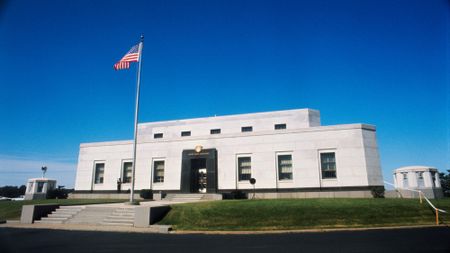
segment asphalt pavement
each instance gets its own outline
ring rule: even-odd
[[[3,227],[0,230],[0,252],[4,253],[25,252],[79,252],[83,253],[94,252],[195,252],[222,252],[241,253],[257,252],[261,253],[268,252],[274,253],[291,252],[377,252],[385,253],[394,252],[450,252],[450,228],[446,227],[413,228],[401,229],[389,229],[354,231],[315,232],[299,233],[267,234],[220,235],[208,234],[164,234],[82,231],[53,230],[45,229],[13,228]]]

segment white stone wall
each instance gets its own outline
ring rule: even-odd
[[[406,167],[399,168],[394,171],[394,178],[397,178],[396,188],[402,188],[403,173],[408,175],[408,183],[407,187],[415,189],[415,188],[440,188],[439,178],[439,174],[437,169],[432,167],[420,166],[408,166]],[[419,182],[418,184],[419,177],[419,173],[423,173],[423,186],[419,187]],[[436,179],[433,183],[432,174],[434,172]]]
[[[217,148],[218,170],[218,190],[243,189],[252,189],[248,182],[237,182],[237,155],[248,154],[252,159],[252,176],[257,180],[256,189],[340,187],[383,185],[376,141],[375,128],[371,126],[358,124],[331,126],[310,126],[319,124],[318,111],[299,110],[301,116],[285,119],[273,117],[266,122],[263,117],[246,121],[241,119],[222,124],[215,122],[200,126],[178,123],[167,127],[143,124],[140,128],[136,167],[136,189],[171,190],[180,190],[182,153],[186,149],[193,149],[198,145],[202,145],[204,149]],[[80,153],[75,188],[77,190],[115,190],[117,178],[121,177],[122,161],[132,159],[132,141],[122,142],[80,144]],[[322,150],[336,152],[337,179],[321,179],[319,154]],[[276,155],[279,151],[292,154],[293,164],[293,179],[289,181],[277,181]],[[165,159],[165,183],[152,183],[153,172],[152,163],[153,159]],[[105,161],[104,184],[93,184],[94,161]],[[287,130],[273,130],[273,123],[287,123]],[[240,133],[240,126],[253,125],[253,133]],[[183,138],[178,135],[181,130],[191,130],[192,136]],[[222,128],[222,133],[218,135],[210,135],[209,128]],[[153,130],[164,133],[164,139],[153,139]],[[130,184],[122,184],[122,190],[127,190]],[[309,119],[307,123],[298,119]]]
[[[192,136],[210,136],[210,129],[221,129],[221,136],[239,133],[242,127],[249,126],[253,126],[253,132],[273,132],[275,124],[280,124],[285,123],[288,129],[296,129],[320,126],[320,115],[319,111],[308,109],[300,109],[298,110],[292,110],[260,113],[236,115],[212,117],[192,119],[147,123],[139,124],[139,139],[143,142],[153,141],[153,134],[158,133],[163,133],[165,139],[175,139],[180,138],[181,131],[191,131]]]

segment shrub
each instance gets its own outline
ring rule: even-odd
[[[384,196],[385,190],[383,186],[374,186],[376,187],[372,187],[371,192],[373,197],[376,198],[384,198]]]
[[[144,189],[140,191],[140,197],[144,199],[153,199],[153,194],[152,190],[148,189]]]
[[[223,199],[246,199],[248,198],[247,193],[246,193],[242,191],[236,190],[229,193],[222,193]]]
[[[68,190],[64,188],[58,188],[54,189],[48,190],[46,198],[49,199],[67,199],[69,191],[70,190]]]

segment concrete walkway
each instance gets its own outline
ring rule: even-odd
[[[96,204],[88,205],[91,206],[103,207],[122,208],[133,208],[141,206],[151,206],[149,207],[158,206],[170,205],[177,204],[190,203],[201,202],[210,201],[212,200],[208,200],[188,201],[178,201],[160,200],[144,201],[140,202],[140,205],[130,205],[126,203],[125,199],[123,203],[114,203]]]
[[[114,232],[143,233],[155,233],[188,234],[222,235],[229,235],[272,234],[284,234],[307,233],[339,232],[383,230],[398,230],[428,228],[449,228],[444,225],[435,226],[437,225],[420,225],[402,226],[382,227],[360,228],[334,228],[287,230],[272,230],[250,231],[169,231],[168,233],[166,225],[152,225],[146,228],[129,227],[121,226],[105,226],[82,224],[22,224],[18,221],[9,221],[4,224],[0,224],[0,228],[20,228],[43,229],[65,230],[76,231],[91,231]]]
[[[65,230],[74,231],[91,231],[114,232],[118,232],[149,233],[169,233],[167,230],[167,226],[159,225],[151,225],[146,228],[142,228],[123,226],[103,226],[99,225],[77,224],[36,224],[38,223],[30,224],[23,224],[17,221],[9,221],[4,224],[0,224],[0,228],[17,228],[40,229]]]
[[[30,224],[22,224],[18,221],[13,220],[6,223],[0,223],[0,227],[23,228],[48,229],[68,230],[85,231],[125,232],[148,233],[168,233],[168,226],[164,225],[152,225],[146,228],[138,228],[131,226],[100,225],[98,224],[73,224],[69,223],[57,224],[36,223]],[[126,203],[125,199],[123,203],[107,203],[101,204],[79,205],[74,205],[70,207],[82,207],[107,208],[113,209],[126,208],[133,209],[137,207],[148,206],[152,207],[169,205],[186,203],[203,202],[207,200],[187,201],[180,201],[160,200],[144,201],[140,202],[140,205],[130,205]]]

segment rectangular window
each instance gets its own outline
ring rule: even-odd
[[[211,129],[210,132],[210,134],[220,134],[221,133],[221,129]]]
[[[132,177],[132,162],[124,162],[123,165],[122,183],[131,183]]]
[[[154,175],[154,183],[160,183],[164,182],[164,172],[165,164],[164,160],[153,161]]]
[[[155,133],[154,135],[154,139],[164,138],[163,137],[163,133]]]
[[[275,124],[274,129],[275,127],[275,131],[276,130],[286,129],[286,124]]]
[[[418,172],[417,174],[417,178],[418,186],[419,188],[423,188],[425,186],[424,183],[423,172]]]
[[[333,152],[329,152],[325,153],[320,153],[321,164],[322,178],[323,179],[329,179],[336,178],[336,166],[335,153]]]
[[[407,173],[402,173],[403,177],[402,184],[403,182],[403,188],[408,188],[409,184],[408,181],[408,177]]]
[[[248,181],[251,177],[251,157],[238,157],[238,180],[241,181]]]
[[[241,127],[241,132],[252,132],[253,130],[252,126],[244,126],[246,127]]]
[[[97,184],[102,184],[104,180],[104,174],[105,164],[103,163],[96,163],[95,166],[95,172],[94,183]]]
[[[278,155],[278,168],[279,180],[291,180],[293,179],[292,172],[292,155],[288,154],[284,154],[282,155]]]
[[[44,186],[44,182],[37,182],[37,193],[42,193],[43,191]]]
[[[182,131],[181,134],[182,137],[191,136],[191,131]]]

